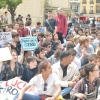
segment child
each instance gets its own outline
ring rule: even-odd
[[[29,82],[31,78],[35,76],[37,74],[38,70],[36,59],[36,58],[32,56],[33,57],[30,56],[26,59],[27,63],[27,67],[24,69],[23,74],[21,79],[24,81]]]

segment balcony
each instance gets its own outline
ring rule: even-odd
[[[82,4],[86,4],[88,2],[84,1],[83,0]]]
[[[100,3],[100,0],[96,0],[96,3]]]
[[[100,10],[96,10],[96,13],[100,13]]]
[[[90,9],[89,14],[94,14],[93,10],[91,10]]]

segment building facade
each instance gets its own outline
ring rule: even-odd
[[[80,13],[88,15],[92,17],[92,16],[96,16],[96,15],[100,14],[100,0],[81,0],[80,7]]]
[[[68,13],[69,13],[70,9],[70,5],[69,0],[23,0],[23,3],[19,5],[18,6],[15,12],[16,16],[14,17],[17,18],[17,17],[20,13],[23,17],[24,23],[26,20],[27,13],[28,14],[30,14],[32,19],[32,24],[35,25],[36,25],[36,24],[39,20],[42,24],[44,19],[44,14],[46,13],[48,9],[52,9],[53,11],[54,16],[56,13],[56,9],[59,7],[63,7],[64,9],[65,14]],[[4,12],[8,10],[6,9],[0,9],[0,15],[4,15]],[[9,24],[11,22],[10,17],[11,17],[9,12],[8,14],[9,20]]]
[[[80,0],[70,0],[70,7],[73,13],[77,13],[80,14]]]

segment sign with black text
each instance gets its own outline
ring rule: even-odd
[[[38,41],[37,37],[21,37],[20,40],[22,48],[26,51],[29,50],[34,50],[38,45]]]
[[[0,32],[0,48],[6,47],[6,43],[12,43],[12,36],[11,32]]]

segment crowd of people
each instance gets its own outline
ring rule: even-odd
[[[78,27],[75,23],[68,23],[67,20],[66,16],[62,13],[63,10],[60,6],[57,10],[57,14],[53,19],[52,15],[52,11],[50,9],[47,13],[47,17],[44,22],[44,23],[43,27],[40,22],[37,22],[36,26],[33,27],[31,26],[32,22],[29,13],[27,19],[26,17],[26,21],[25,25],[24,23],[21,19],[21,14],[12,25],[12,24],[7,25],[5,29],[5,32],[11,32],[13,41],[12,43],[6,43],[6,47],[8,47],[11,53],[12,57],[12,59],[8,61],[3,61],[5,62],[0,61],[0,80],[2,81],[6,81],[8,80],[16,77],[28,83],[21,91],[20,93],[15,96],[14,100],[64,100],[64,98],[70,98],[73,100],[94,100],[100,95],[98,90],[100,82],[99,76],[100,66],[100,31],[98,28],[90,26],[86,28],[82,28]],[[33,50],[23,51],[25,50],[21,47],[20,38],[21,37],[30,37],[37,37],[38,41],[38,46]],[[32,85],[33,86],[37,88],[38,94],[34,95],[25,93],[25,91],[29,89]],[[3,32],[2,28],[0,31]]]

